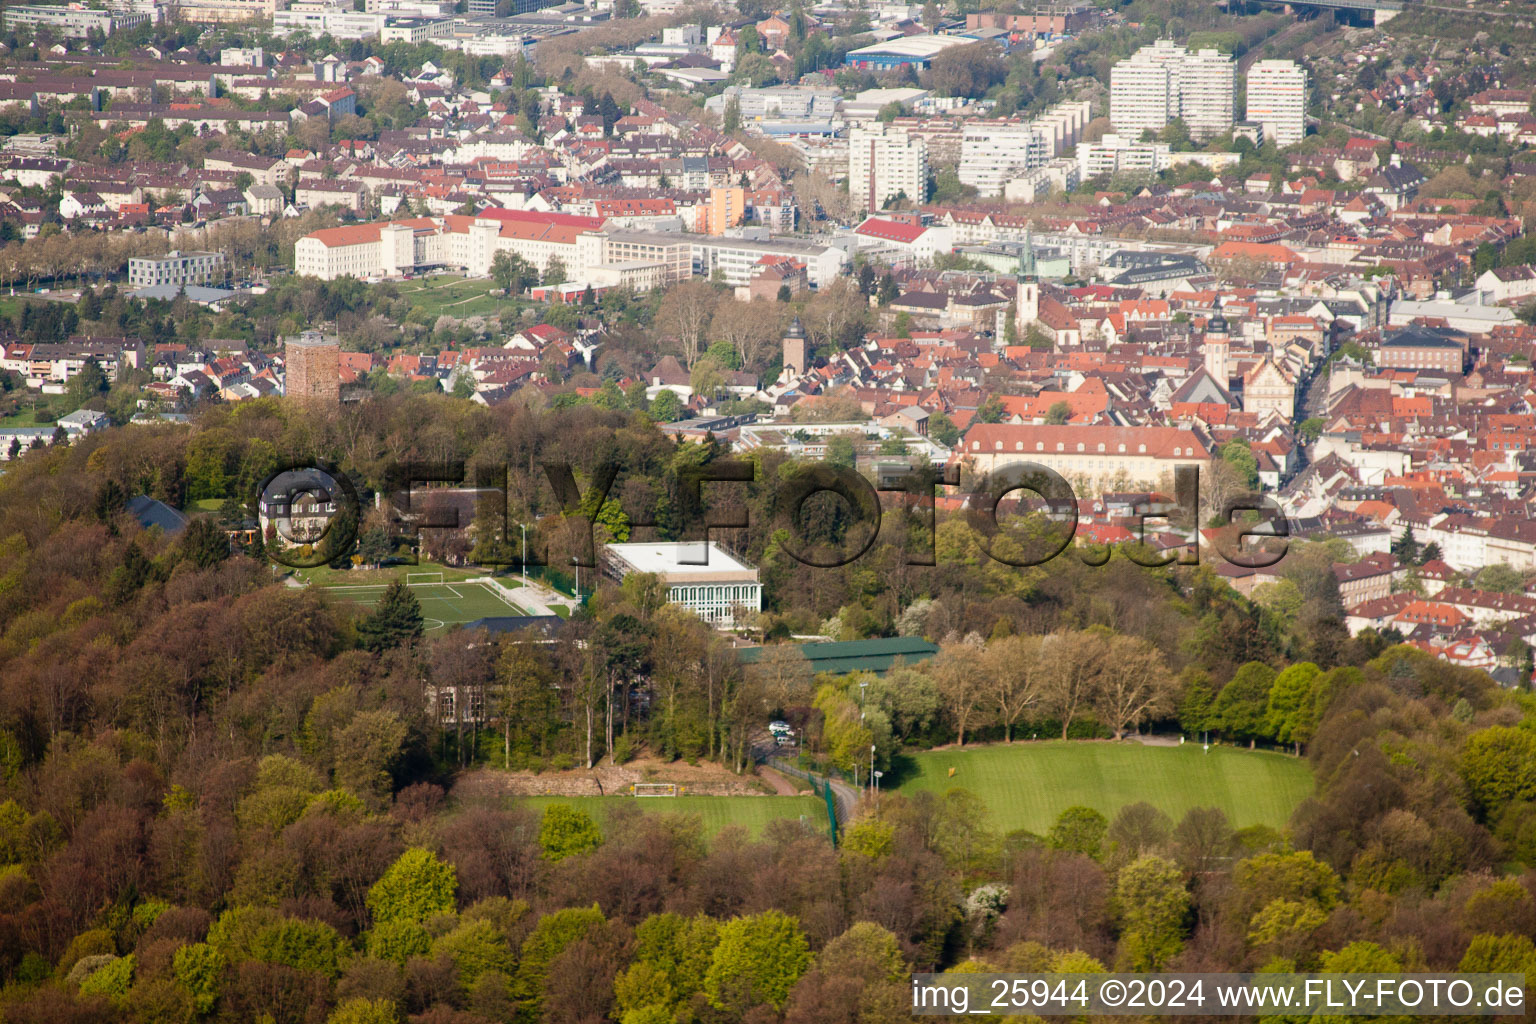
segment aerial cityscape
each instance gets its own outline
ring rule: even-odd
[[[0,4],[0,1023],[28,1024],[885,1024],[924,1015],[1093,1019],[1112,1002],[965,1005],[986,978],[1473,976],[1513,1019],[1536,967],[1536,240],[1536,7],[1525,0],[927,0],[587,0],[43,0]],[[1185,1016],[1299,1019],[1215,999]]]

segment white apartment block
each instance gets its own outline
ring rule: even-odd
[[[1188,51],[1166,39],[1160,39],[1153,46],[1144,47],[1131,57],[1114,65],[1111,71],[1111,122],[1116,129],[1138,139],[1144,130],[1159,131],[1174,117],[1179,116],[1180,106],[1178,68]]]
[[[962,139],[961,157],[958,167],[959,178],[962,183],[976,188],[981,197],[999,194],[1007,183],[1046,163],[1053,155],[1051,141],[1045,132],[1032,123],[1020,122],[975,122],[966,124]]]
[[[1308,70],[1292,61],[1284,60],[1261,60],[1250,68],[1247,79],[1247,120],[1262,123],[1265,140],[1273,140],[1280,148],[1300,142],[1305,137],[1308,82]]]
[[[8,30],[24,27],[49,29],[60,36],[84,38],[92,31],[98,31],[107,37],[118,31],[129,30],[152,22],[152,16],[146,13],[113,13],[108,11],[87,9],[82,5],[17,5],[6,6],[3,16],[3,27]]]
[[[958,171],[961,183],[975,187],[982,196],[1001,194],[1008,184],[1069,151],[1075,145],[1091,115],[1091,104],[1086,101],[1062,102],[1032,121],[980,120],[966,122],[962,134]]]
[[[745,286],[759,268],[763,257],[789,257],[805,264],[809,283],[815,288],[825,287],[845,272],[850,259],[849,254],[839,247],[788,238],[761,240],[723,236],[691,235],[693,260],[693,270],[696,276],[712,277],[718,272],[723,283],[733,287]]]
[[[1113,175],[1121,173],[1137,173],[1154,174],[1168,168],[1171,148],[1165,143],[1145,143],[1114,133],[1106,133],[1097,143],[1078,143],[1076,153],[1080,180],[1086,180],[1103,175]]]
[[[1234,120],[1235,90],[1235,65],[1230,56],[1210,48],[1193,53],[1165,38],[1113,66],[1111,77],[1111,122],[1118,131],[1128,133],[1134,140],[1147,130],[1158,132],[1173,118],[1183,118],[1194,140],[1203,140],[1229,132]]]
[[[346,226],[318,231],[299,239],[295,245],[295,274],[329,280],[343,277],[364,278],[402,275],[423,264],[441,263],[441,239],[438,225],[430,219],[421,218],[416,220]],[[422,235],[422,244],[419,248],[415,240],[418,234]]]
[[[1235,63],[1230,56],[1214,49],[1203,49],[1187,56],[1181,63],[1180,113],[1194,140],[1201,141],[1223,135],[1231,130],[1235,119]]]
[[[892,199],[901,194],[915,203],[922,203],[926,198],[928,167],[926,142],[890,125],[877,123],[853,129],[850,135],[849,150],[849,181],[850,197],[856,209],[872,212],[882,209]]]

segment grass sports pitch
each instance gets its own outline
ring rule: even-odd
[[[1074,805],[1090,806],[1111,818],[1122,806],[1142,800],[1178,820],[1189,808],[1218,807],[1236,828],[1259,824],[1282,828],[1296,806],[1314,790],[1308,762],[1279,753],[1223,747],[1203,751],[1199,742],[1169,747],[1089,741],[1039,741],[914,753],[901,773],[900,791],[968,789],[982,799],[991,812],[993,826],[1003,832],[1024,829],[1043,835],[1063,810]]]
[[[645,812],[698,814],[701,819],[703,833],[710,837],[729,825],[739,825],[756,837],[770,821],[781,818],[804,818],[810,826],[820,832],[825,832],[828,825],[826,806],[820,798],[809,796],[691,796],[684,794],[676,797],[636,798],[626,796],[556,797],[520,797],[517,802],[541,813],[549,804],[566,804],[586,812],[602,827],[606,826],[604,810],[623,801]]]
[[[419,602],[426,632],[431,633],[445,629],[452,625],[471,622],[481,618],[525,615],[525,611],[503,598],[486,583],[461,581],[408,583],[409,591]],[[381,584],[317,586],[328,599],[355,605],[364,610],[371,610],[385,594],[386,585]]]

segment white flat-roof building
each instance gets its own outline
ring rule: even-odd
[[[209,285],[223,282],[226,275],[226,255],[221,251],[186,251],[173,250],[162,257],[134,257],[129,259],[129,283],[134,289],[160,285]]]
[[[1305,136],[1308,74],[1305,68],[1290,60],[1260,60],[1249,69],[1247,80],[1247,120],[1263,124],[1264,137],[1283,147],[1300,142]]]
[[[655,574],[666,587],[668,602],[687,608],[712,625],[730,628],[741,613],[762,610],[762,589],[757,569],[738,560],[714,542],[677,542],[658,541],[608,544],[605,550],[605,569],[617,580],[636,572]]]
[[[1170,147],[1165,143],[1143,143],[1116,133],[1105,133],[1098,142],[1082,142],[1077,145],[1076,154],[1081,181],[1104,175],[1113,175],[1121,172],[1154,174],[1169,167]]]

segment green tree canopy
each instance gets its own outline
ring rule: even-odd
[[[795,983],[809,967],[812,959],[807,939],[795,919],[775,909],[759,914],[737,918],[721,926],[720,935],[705,980],[705,991],[712,1006],[738,1014],[755,1005],[767,1004],[777,1011],[782,1010]]]
[[[1182,948],[1186,918],[1190,903],[1181,872],[1173,862],[1160,856],[1144,856],[1121,869],[1116,882],[1116,897],[1121,909],[1121,960],[1124,966],[1133,971],[1155,971],[1163,969]]]
[[[539,830],[539,842],[544,858],[551,861],[559,861],[571,856],[595,849],[602,844],[602,835],[596,823],[583,811],[566,804],[552,804],[544,809]]]
[[[367,904],[376,923],[400,921],[423,921],[432,915],[454,911],[458,882],[455,868],[437,857],[432,851],[417,846],[405,851],[373,886],[367,895]]]

